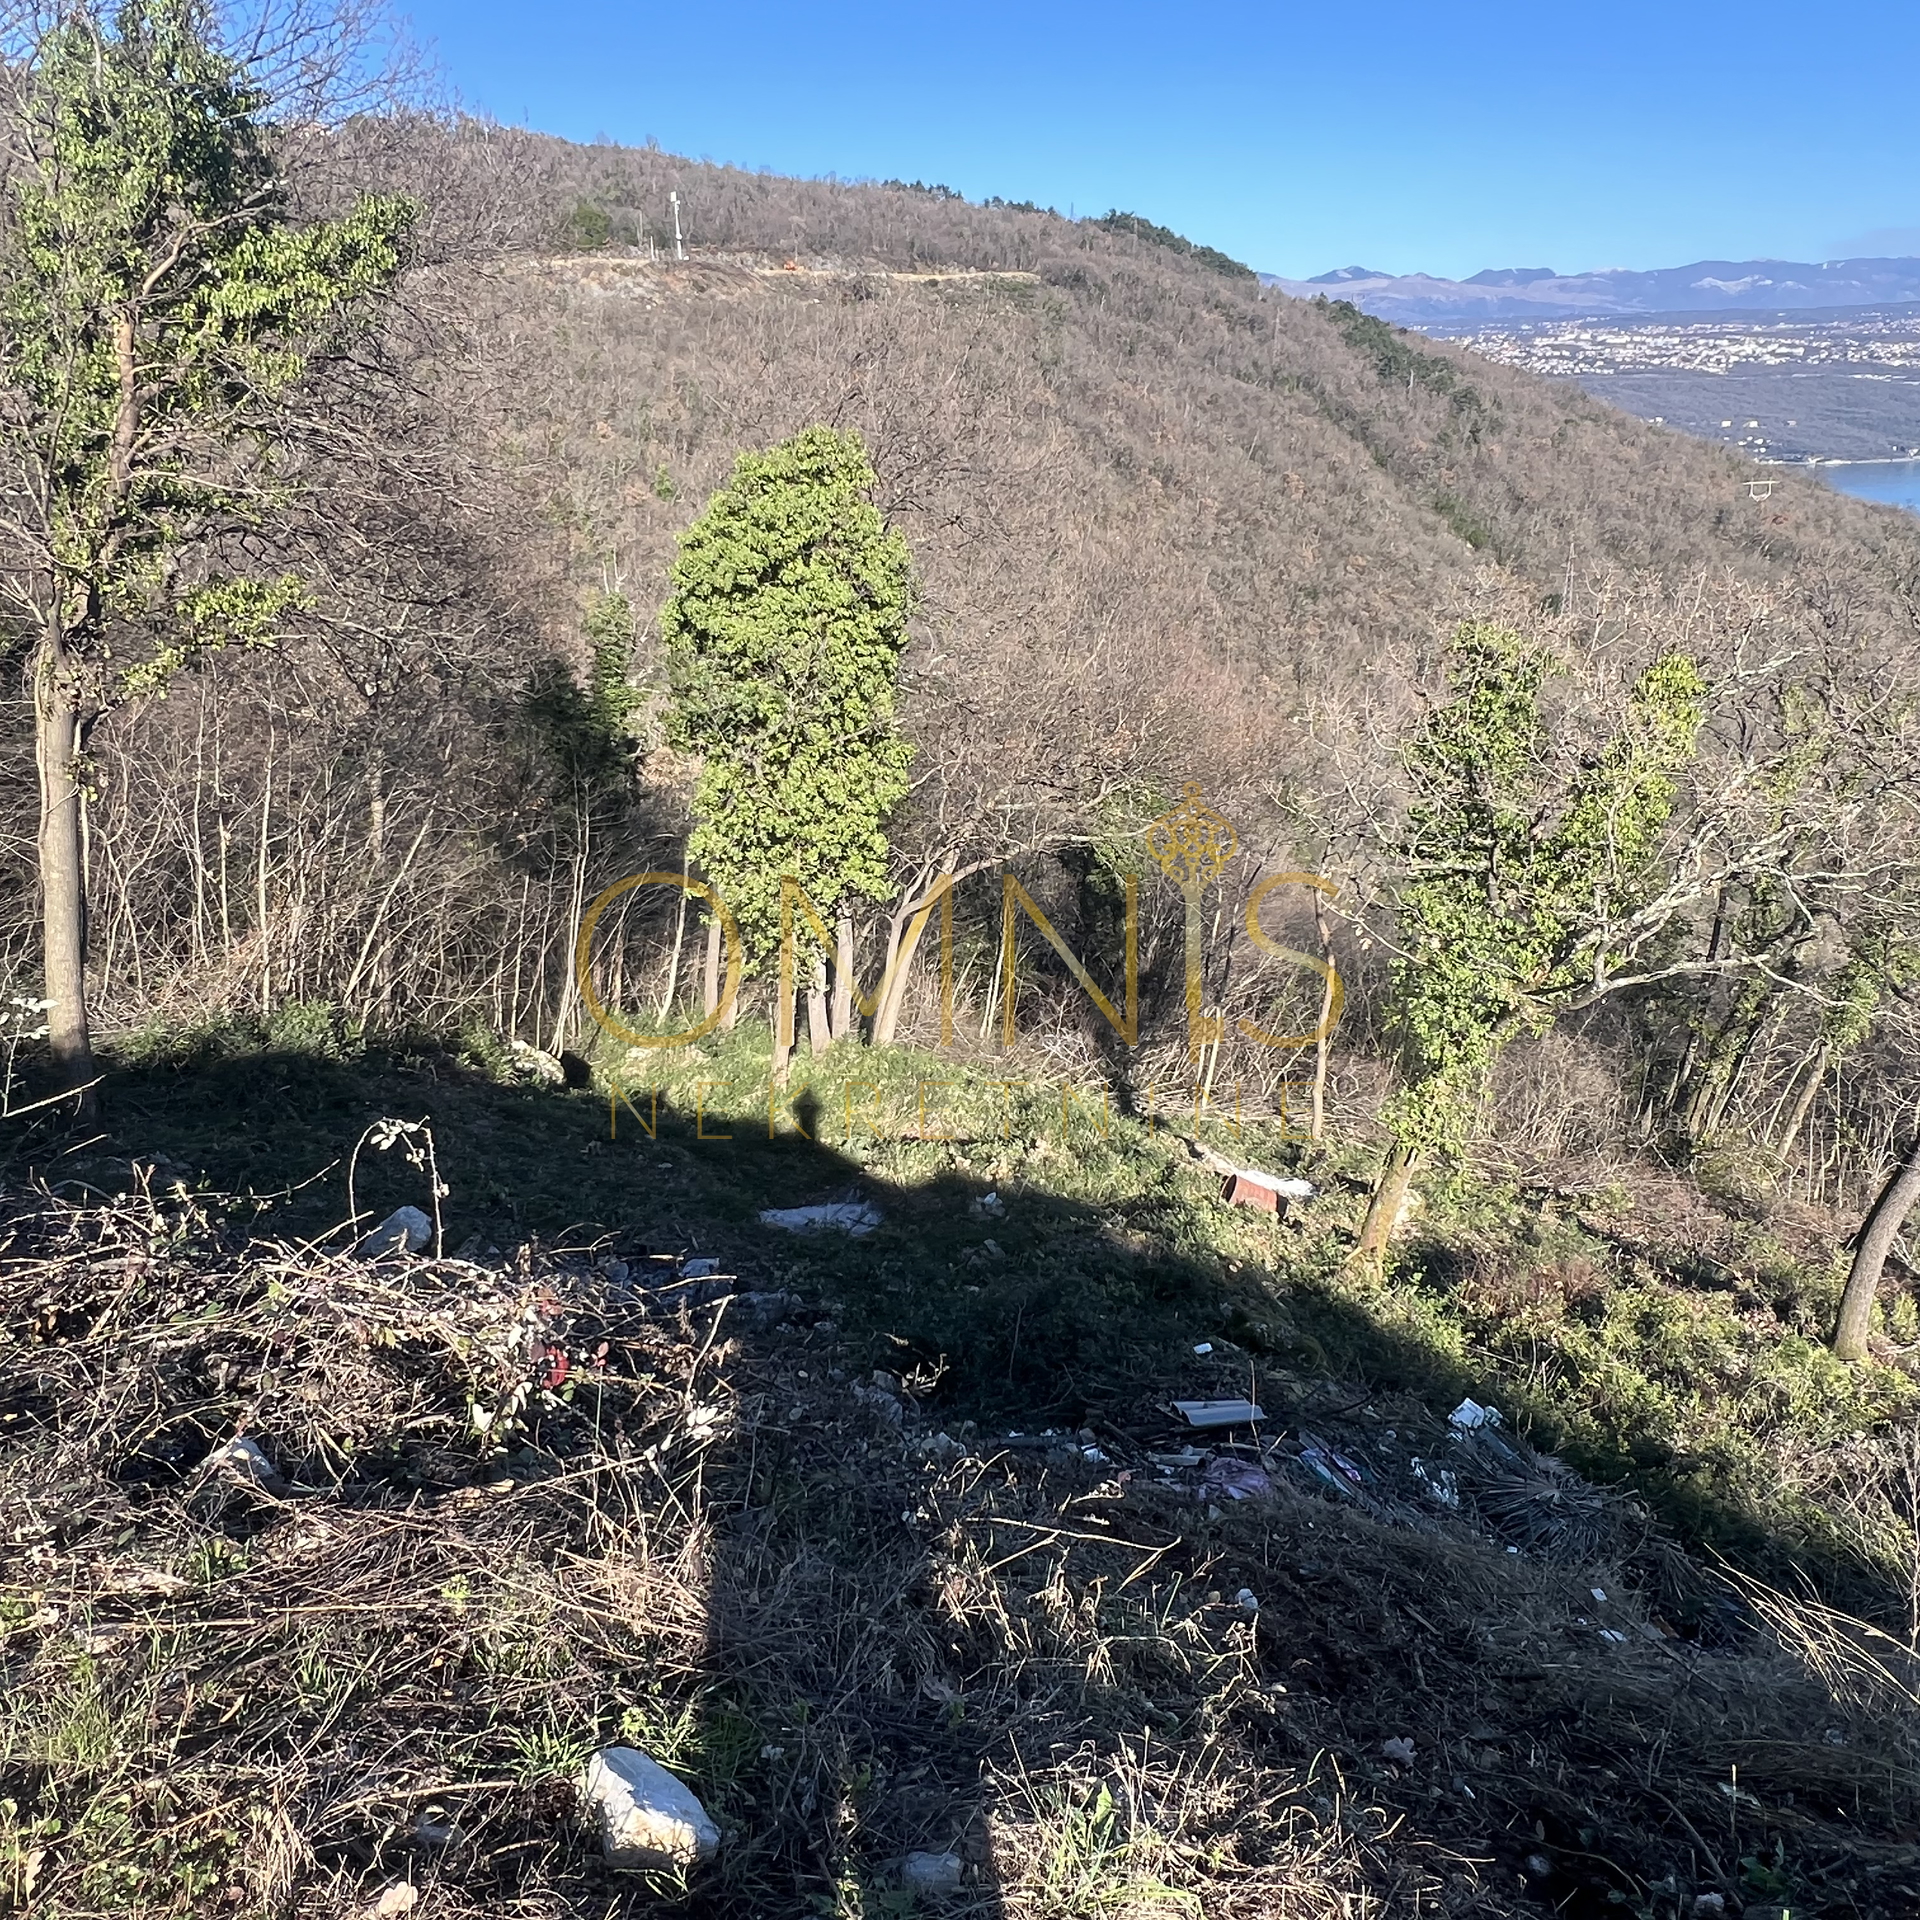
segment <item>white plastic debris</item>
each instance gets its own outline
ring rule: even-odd
[[[962,1885],[964,1866],[960,1855],[950,1851],[937,1853],[916,1851],[906,1855],[901,1867],[901,1879],[906,1886],[916,1891],[936,1894],[956,1892]]]
[[[1449,1509],[1459,1509],[1460,1499],[1456,1476],[1447,1468],[1431,1468],[1419,1457],[1414,1457],[1410,1463],[1412,1473],[1431,1497]]]
[[[1412,1767],[1416,1756],[1416,1744],[1409,1738],[1399,1737],[1382,1741],[1380,1751],[1385,1758],[1399,1766]]]
[[[1203,1357],[1211,1355],[1213,1351],[1213,1346],[1211,1342],[1204,1341],[1194,1345],[1192,1351],[1196,1356]]]
[[[1314,1197],[1316,1190],[1312,1183],[1302,1178],[1276,1175],[1266,1171],[1219,1160],[1219,1169],[1231,1176],[1268,1189],[1284,1200],[1303,1201]]]
[[[626,1869],[665,1865],[685,1867],[711,1860],[719,1847],[719,1832],[694,1793],[643,1751],[616,1745],[594,1754],[587,1763],[580,1782],[580,1804],[597,1826],[606,1860],[615,1868]]]
[[[396,1920],[397,1916],[411,1913],[419,1901],[418,1887],[407,1881],[399,1881],[388,1885],[365,1910],[366,1920]]]
[[[432,1220],[418,1208],[408,1205],[397,1209],[362,1239],[357,1251],[364,1256],[399,1253],[414,1254],[423,1250],[433,1239]]]
[[[1608,1597],[1605,1591],[1597,1586],[1590,1589],[1591,1596],[1595,1601],[1603,1604],[1607,1602]]]
[[[761,1223],[786,1231],[799,1232],[827,1228],[845,1232],[856,1237],[870,1232],[882,1224],[883,1217],[878,1210],[866,1202],[847,1201],[826,1203],[788,1209],[769,1209],[761,1211],[758,1217]]]
[[[1471,1431],[1483,1428],[1498,1429],[1504,1423],[1497,1408],[1482,1405],[1467,1397],[1448,1417],[1450,1425],[1459,1431]]]
[[[209,1456],[208,1464],[215,1469],[270,1491],[283,1490],[286,1484],[263,1449],[252,1438],[237,1434]]]
[[[1209,1401],[1176,1401],[1174,1405],[1177,1412],[1194,1428],[1213,1428],[1262,1422],[1266,1417],[1262,1409],[1256,1404],[1244,1399],[1225,1399]]]
[[[1625,1645],[1627,1641],[1627,1635],[1620,1630],[1609,1628],[1603,1628],[1599,1630],[1602,1639],[1612,1643]]]
[[[1004,1203],[997,1191],[990,1190],[975,1198],[970,1204],[970,1211],[978,1215],[996,1217],[1003,1215],[1005,1211]]]

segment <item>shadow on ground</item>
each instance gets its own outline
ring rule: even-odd
[[[1206,1175],[1167,1153],[1112,1205],[1060,1195],[1031,1139],[923,1140],[951,1164],[914,1179],[887,1178],[816,1097],[766,1115],[496,1084],[448,1056],[344,1061],[266,1052],[126,1069],[109,1081],[107,1137],[16,1141],[15,1160],[71,1201],[173,1180],[242,1198],[231,1231],[318,1238],[345,1219],[345,1157],[383,1115],[428,1122],[446,1197],[446,1250],[523,1274],[550,1333],[535,1372],[551,1388],[515,1441],[335,1475],[335,1499],[446,1512],[494,1479],[532,1489],[585,1473],[619,1483],[629,1550],[696,1592],[705,1628],[648,1700],[574,1701],[555,1726],[670,1740],[729,1831],[721,1862],[681,1896],[596,1881],[589,1861],[527,1845],[528,1875],[494,1861],[484,1894],[560,1915],[681,1909],[718,1914],[1087,1913],[1168,1907],[1199,1887],[1208,1915],[1330,1912],[1363,1893],[1391,1912],[1682,1915],[1697,1896],[1820,1889],[1830,1912],[1903,1913],[1897,1826],[1911,1817],[1910,1776],[1821,1696],[1647,1526],[1607,1563],[1514,1556],[1439,1512],[1318,1483],[1302,1462],[1315,1444],[1385,1482],[1418,1449],[1446,1458],[1445,1410],[1488,1379],[1332,1282],[1309,1233],[1257,1223],[1264,1261],[1197,1243],[1188,1217],[1213,1204]],[[696,1469],[672,1484],[624,1441],[598,1376],[633,1312],[675,1353]],[[857,1198],[883,1216],[872,1233],[788,1235],[760,1223],[761,1209]],[[1247,1394],[1268,1410],[1263,1442],[1184,1431],[1169,1402]],[[422,1173],[393,1152],[360,1157],[361,1211],[422,1202]],[[910,1852],[961,1855],[966,1881],[952,1902],[903,1890],[899,1865]],[[201,1460],[235,1423],[233,1395],[210,1393],[190,1418]],[[1240,1503],[1209,1479],[1221,1459],[1268,1475],[1269,1490]],[[1775,1549],[1748,1512],[1708,1518],[1761,1561]],[[322,1864],[344,1874],[399,1857],[361,1836]],[[1659,1496],[1658,1474],[1630,1455],[1589,1465]],[[686,1255],[717,1261],[715,1277],[683,1278]],[[1202,1461],[1163,1464],[1198,1437]]]

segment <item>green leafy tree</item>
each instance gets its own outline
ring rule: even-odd
[[[121,704],[164,692],[177,675],[226,645],[265,645],[305,595],[298,579],[249,569],[245,539],[290,502],[275,455],[287,409],[314,353],[400,271],[414,208],[401,198],[364,198],[339,219],[297,219],[269,120],[270,96],[244,61],[220,49],[211,10],[190,0],[126,0],[116,8],[64,4],[32,43],[13,49],[12,164],[0,237],[0,446],[9,468],[6,574],[31,650],[41,804],[39,843],[50,1044],[64,1087],[86,1090],[94,1076],[85,991],[86,921],[82,828],[88,734]]]
[[[1630,962],[1663,927],[1661,847],[1677,798],[1676,776],[1694,759],[1706,686],[1691,660],[1672,653],[1648,668],[1631,689],[1622,723],[1611,739],[1564,777],[1555,772],[1540,696],[1553,662],[1544,648],[1510,628],[1468,623],[1454,634],[1448,672],[1451,698],[1431,713],[1403,750],[1413,795],[1400,848],[1405,876],[1397,895],[1400,955],[1393,969],[1393,1011],[1400,1038],[1403,1080],[1384,1113],[1394,1143],[1359,1243],[1363,1255],[1381,1252],[1420,1160],[1464,1149],[1492,1066],[1509,1039],[1546,1030],[1560,1011],[1623,986]]]
[[[875,476],[859,436],[816,425],[766,452],[741,454],[729,481],[682,537],[662,618],[672,700],[670,738],[700,759],[689,850],[736,915],[750,968],[763,966],[780,938],[782,878],[796,880],[821,911],[841,918],[841,968],[848,963],[850,913],[857,898],[884,902],[892,893],[886,820],[907,790],[911,747],[898,730],[895,707],[896,676],[918,590],[907,544],[870,501]]]

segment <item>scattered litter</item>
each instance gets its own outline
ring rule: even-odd
[[[995,1217],[1003,1215],[1005,1211],[1004,1203],[997,1191],[990,1191],[976,1197],[970,1204],[970,1210],[973,1214]]]
[[[760,1223],[786,1231],[800,1232],[829,1227],[856,1237],[870,1232],[882,1224],[883,1217],[878,1209],[862,1201],[839,1201],[787,1209],[766,1209],[758,1215]]]
[[[394,1920],[398,1916],[412,1912],[418,1902],[419,1896],[417,1887],[412,1882],[401,1881],[388,1885],[365,1911],[368,1920]]]
[[[1188,1447],[1176,1450],[1150,1453],[1148,1458],[1152,1464],[1167,1471],[1176,1471],[1190,1469],[1202,1465],[1206,1457],[1199,1449]]]
[[[1627,1635],[1620,1630],[1609,1628],[1603,1628],[1598,1631],[1602,1639],[1614,1643],[1623,1645],[1627,1643]]]
[[[285,1490],[286,1484],[262,1448],[252,1438],[238,1434],[209,1456],[208,1466],[256,1485],[269,1492],[277,1493]]]
[[[692,1790],[643,1752],[622,1745],[603,1749],[588,1760],[579,1784],[580,1805],[595,1821],[607,1861],[616,1868],[640,1868],[663,1865],[685,1867],[711,1859],[719,1847],[719,1832]]]
[[[1227,1205],[1246,1206],[1268,1211],[1278,1211],[1278,1195],[1271,1184],[1253,1179],[1243,1172],[1236,1172],[1225,1177],[1222,1188],[1222,1197]]]
[[[1094,1464],[1108,1464],[1109,1456],[1095,1444],[1081,1445],[1080,1451],[1083,1458]]]
[[[1381,1741],[1381,1754],[1396,1765],[1410,1768],[1415,1763],[1416,1751],[1415,1743],[1409,1738],[1399,1737]]]
[[[433,1224],[430,1218],[418,1208],[407,1205],[398,1208],[363,1238],[355,1249],[363,1258],[399,1253],[418,1254],[433,1240]]]
[[[948,1893],[958,1891],[962,1884],[964,1868],[960,1855],[952,1851],[936,1853],[915,1851],[906,1855],[901,1867],[901,1878],[906,1886],[916,1891],[930,1893]]]
[[[1196,1356],[1203,1357],[1211,1355],[1213,1351],[1213,1343],[1204,1341],[1194,1345],[1192,1351]]]
[[[1202,1483],[1203,1491],[1209,1496],[1225,1498],[1234,1502],[1267,1497],[1273,1493],[1273,1484],[1267,1472],[1257,1463],[1222,1454],[1215,1457],[1208,1464]]]
[[[1364,1485],[1371,1477],[1364,1465],[1302,1431],[1300,1460],[1318,1478],[1338,1492],[1345,1494]]]
[[[1236,1602],[1244,1612],[1250,1615],[1258,1614],[1260,1602],[1251,1589],[1243,1587],[1236,1595]]]
[[[1504,1424],[1498,1409],[1490,1406],[1484,1407],[1470,1398],[1465,1398],[1448,1417],[1450,1425],[1459,1431],[1471,1431],[1487,1427],[1498,1429]]]
[[[1590,1588],[1591,1597],[1597,1602],[1605,1604],[1608,1597],[1605,1591],[1598,1587]]]
[[[1280,1202],[1304,1201],[1312,1198],[1316,1190],[1310,1182],[1296,1177],[1275,1175],[1262,1170],[1239,1165],[1196,1141],[1189,1143],[1191,1152],[1223,1176],[1223,1199],[1229,1204],[1245,1205],[1276,1212]]]
[[[719,1274],[721,1264],[717,1258],[700,1257],[683,1261],[680,1266],[681,1276],[687,1279],[704,1279]]]
[[[1431,1497],[1449,1509],[1458,1510],[1460,1502],[1457,1478],[1449,1468],[1428,1468],[1421,1458],[1415,1456],[1410,1463],[1412,1473]]]
[[[1174,1405],[1177,1412],[1194,1428],[1210,1428],[1259,1423],[1267,1417],[1258,1405],[1244,1399],[1224,1399],[1205,1401],[1175,1401]]]

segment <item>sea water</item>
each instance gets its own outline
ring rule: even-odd
[[[1899,507],[1920,514],[1920,460],[1901,460],[1823,464],[1816,469],[1819,479],[1832,488],[1872,502]]]

